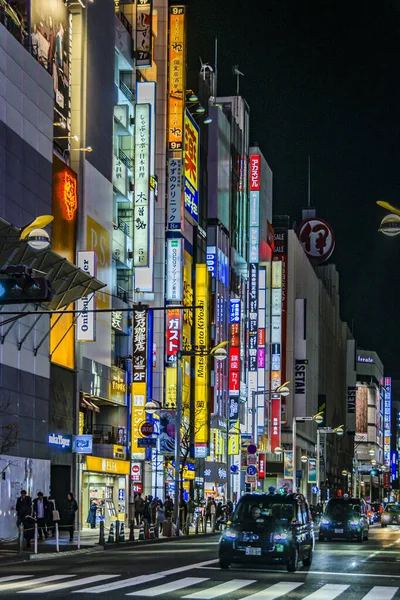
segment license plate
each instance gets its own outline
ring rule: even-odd
[[[282,544],[277,544],[276,547],[276,551],[279,552],[284,552],[284,545]]]
[[[261,548],[253,547],[246,547],[246,555],[255,556],[261,556]]]
[[[336,534],[343,534],[344,532],[344,530],[342,529],[335,529],[334,532]]]

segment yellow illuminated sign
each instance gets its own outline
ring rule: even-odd
[[[195,457],[199,458],[204,457],[208,454],[207,449],[209,438],[209,411],[208,407],[209,383],[209,357],[205,353],[204,355],[195,357],[195,413],[194,417],[195,423]],[[198,308],[195,309],[195,345],[203,347],[208,350],[209,342],[209,273],[206,264],[197,264],[196,269],[195,296],[195,303]]]
[[[146,382],[141,382],[139,383],[133,383],[132,386],[131,418],[131,453],[135,455],[135,458],[145,457],[145,449],[139,448],[137,439],[143,437],[140,432],[140,426],[146,418],[146,414],[144,409],[146,402]]]
[[[190,115],[187,110],[185,113],[185,133],[184,156],[184,204],[187,211],[196,222],[198,221],[199,197],[198,166],[199,160],[199,141],[200,131],[198,126]]]
[[[168,118],[167,141],[169,150],[183,150],[183,137],[185,93],[185,6],[171,6],[169,10],[169,68],[168,91]]]
[[[111,236],[109,231],[87,214],[86,229],[86,237],[87,241],[86,246],[86,251],[95,251],[97,255],[97,276],[100,281],[108,281],[109,271],[111,267]],[[101,309],[110,309],[110,295],[109,291],[106,287],[103,291],[96,292],[96,308]]]
[[[194,480],[195,478],[195,470],[193,469],[194,465],[192,464],[191,463],[192,469],[191,468],[190,470],[188,465],[184,465],[183,467],[183,471],[182,473],[183,479]],[[167,465],[167,469],[169,469],[174,476],[175,470],[171,461]]]
[[[130,475],[130,462],[114,459],[110,459],[92,456],[86,456],[86,471],[92,471],[120,475]]]
[[[165,372],[166,400],[165,400],[167,408],[172,408],[172,409],[176,408],[177,384],[177,369],[175,364],[174,366],[170,366],[166,367]]]
[[[78,434],[81,435],[84,433],[84,428],[85,420],[84,413],[81,411],[79,411],[79,417],[78,430]]]
[[[239,444],[240,442],[240,428],[239,421],[236,421],[232,426],[228,433],[228,453],[230,456],[239,454],[240,450]]]
[[[282,261],[278,260],[280,261],[272,261],[272,287],[273,289],[277,289],[282,288]]]

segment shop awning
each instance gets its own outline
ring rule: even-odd
[[[98,413],[100,412],[100,408],[95,404],[88,400],[82,395],[81,394],[80,401],[80,407],[83,408],[87,408],[85,409],[91,410]]]
[[[37,276],[44,277],[50,281],[54,292],[51,302],[40,305],[44,308],[58,310],[68,306],[82,297],[95,292],[105,287],[104,283],[85,273],[79,268],[48,248],[43,250],[34,250],[25,242],[19,240],[20,230],[0,218],[0,271],[11,265],[24,265],[35,271]]]

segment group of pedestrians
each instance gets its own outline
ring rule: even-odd
[[[39,540],[47,539],[50,535],[54,536],[55,532],[55,523],[60,521],[62,517],[63,521],[69,533],[69,538],[72,543],[73,539],[75,516],[78,509],[78,505],[74,497],[72,492],[68,493],[66,500],[63,507],[62,516],[56,506],[55,500],[50,496],[45,496],[40,490],[37,494],[37,496],[32,502],[32,498],[27,494],[26,490],[22,490],[16,504],[17,522],[17,527],[23,526],[27,548],[31,547],[31,541],[34,537],[35,525],[37,523],[38,537]]]

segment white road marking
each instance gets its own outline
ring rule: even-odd
[[[266,589],[246,597],[241,598],[240,600],[274,600],[287,594],[303,584],[303,582],[280,582],[273,585]]]
[[[345,591],[350,587],[349,585],[333,584],[326,584],[321,588],[303,598],[303,600],[333,600]]]
[[[396,593],[399,588],[398,587],[380,586],[375,586],[364,596],[362,600],[391,600]]]
[[[0,578],[0,584],[10,581],[18,579],[24,579],[33,577],[33,575],[11,575],[13,576],[8,576]]]
[[[202,590],[182,597],[186,599],[209,600],[213,600],[213,599],[226,594],[230,594],[244,587],[256,582],[258,580],[252,580],[234,579],[212,587],[206,590]]]
[[[64,583],[49,585],[40,588],[21,591],[20,594],[39,594],[52,592],[56,592],[81,585],[85,585],[87,584],[94,583],[97,581],[103,581],[112,578],[121,576],[119,575],[96,575],[98,576],[93,576]],[[35,584],[38,580],[34,580]]]
[[[125,595],[129,596],[140,595],[138,596],[153,597],[172,592],[207,581],[209,578],[188,577],[176,581],[135,592],[130,593]]]
[[[164,578],[164,575],[158,574],[151,574],[149,575],[143,575],[130,578],[111,583],[106,584],[93,587],[86,588],[81,590],[72,592],[73,593],[90,593],[95,594],[112,591],[118,589],[138,585],[159,579]]]
[[[323,575],[328,575],[344,577],[370,577],[396,579],[400,579],[400,575],[391,575],[377,574],[361,573],[339,572],[313,571],[296,571],[295,576],[305,575],[303,576],[316,575],[318,576]],[[269,569],[261,570],[263,569],[245,568],[235,567],[230,570],[235,571],[256,572],[265,574],[272,573],[278,573],[283,574],[283,570],[273,569]],[[198,569],[211,570],[216,570],[221,571],[220,567],[211,567],[203,566]]]
[[[7,583],[0,586],[0,592],[8,590],[15,590],[19,588],[28,586],[29,585],[38,585],[49,582],[68,578],[75,577],[75,575],[52,575],[54,576],[49,576],[36,579],[29,579],[29,581],[21,581],[13,583]]]

